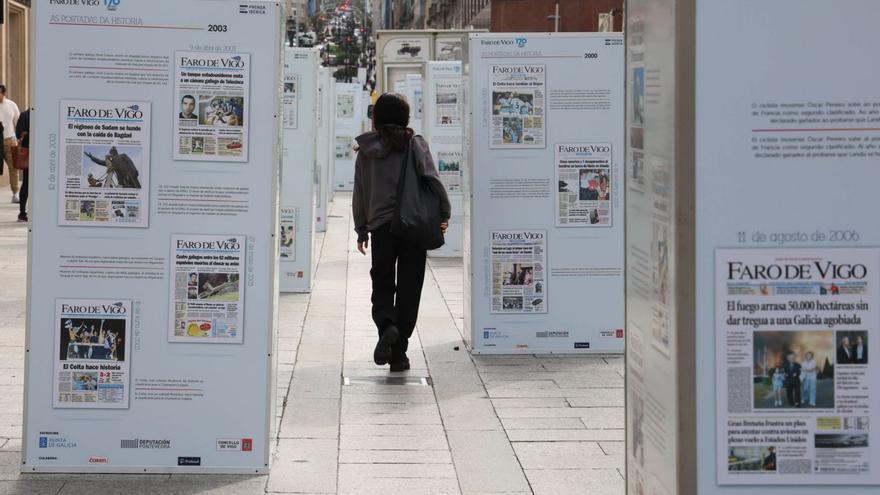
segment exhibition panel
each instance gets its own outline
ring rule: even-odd
[[[841,493],[879,493],[880,476],[880,391],[874,383],[879,369],[868,357],[880,354],[878,310],[880,306],[880,228],[873,214],[880,206],[876,185],[880,179],[880,92],[876,83],[880,68],[856,53],[861,48],[876,48],[880,39],[875,26],[880,10],[876,0],[846,0],[835,2],[782,0],[777,2],[696,0],[696,112],[696,281],[697,321],[696,352],[699,357],[696,385],[699,493],[745,493],[759,483],[764,493],[790,493],[794,484],[798,494]],[[849,13],[847,23],[827,23],[842,11]],[[729,71],[728,67],[748,67],[749,71]]]
[[[326,176],[327,180],[323,189],[326,193],[326,203],[332,202],[335,196],[335,138],[336,120],[335,116],[336,92],[336,84],[332,74],[332,69],[323,66],[319,68],[320,80],[323,85],[324,91],[322,101],[324,105],[324,109],[321,113],[323,119],[317,145],[319,153],[326,153],[325,158],[321,160],[321,167],[326,168],[326,172],[322,172],[322,176]]]
[[[880,351],[873,332],[880,326],[877,272],[880,268],[880,230],[870,213],[880,206],[877,196],[880,107],[877,66],[849,54],[845,47],[877,46],[876,20],[880,7],[871,0],[806,1],[634,0],[627,3],[628,149],[627,242],[627,481],[629,493],[746,495],[757,490],[770,494],[874,494],[880,490],[880,461],[874,451],[880,440],[872,428],[880,401],[873,382],[877,372],[869,356]],[[840,11],[855,13],[845,25],[826,22]]]
[[[474,353],[559,353],[622,352],[624,337],[624,226],[622,185],[624,136],[624,42],[621,34],[476,34],[470,34],[464,63],[468,96],[467,150],[468,186],[465,228],[470,230],[465,298],[470,305],[464,320]]]
[[[29,249],[22,472],[131,472],[266,473],[275,414],[274,351],[278,293],[278,167],[280,160],[281,7],[275,2],[191,1],[156,0],[121,2],[33,2],[31,149],[32,220]]]
[[[328,204],[331,199],[330,195],[332,190],[331,167],[332,162],[330,148],[332,124],[333,120],[332,116],[327,114],[328,109],[332,108],[333,98],[333,86],[330,80],[330,72],[328,68],[318,67],[317,77],[317,87],[315,125],[316,129],[315,138],[316,155],[315,176],[315,232],[325,232],[327,227]]]
[[[427,252],[430,257],[455,257],[462,256],[462,220],[463,216],[462,167],[462,90],[461,62],[429,62],[427,66],[427,76],[425,87],[423,129],[435,163],[452,205],[452,217],[445,235],[445,244],[441,248]]]
[[[410,126],[418,136],[424,133],[422,125],[423,115],[423,78],[422,74],[407,74],[406,78],[404,94],[410,105]]]
[[[282,106],[283,124],[283,148],[281,174],[281,187],[279,236],[280,262],[279,284],[282,292],[306,292],[310,291],[313,272],[313,237],[315,217],[316,140],[317,136],[316,110],[318,67],[318,50],[310,48],[286,48],[285,52]]]
[[[334,126],[333,154],[334,160],[334,189],[338,191],[351,191],[354,183],[354,173],[356,153],[353,148],[356,137],[362,133],[362,115],[365,110],[362,106],[362,86],[357,83],[337,83],[335,85]]]
[[[694,399],[686,393],[692,389],[693,367],[687,360],[694,357],[688,350],[693,341],[693,302],[692,183],[693,179],[692,140],[687,141],[693,90],[686,86],[687,57],[677,53],[677,48],[689,46],[684,32],[688,21],[677,19],[688,10],[677,0],[631,0],[627,6],[627,68],[626,267],[626,388],[627,477],[628,493],[654,493],[668,495],[695,493],[693,469],[693,433],[687,424],[693,420]]]

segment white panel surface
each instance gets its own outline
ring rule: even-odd
[[[470,257],[469,310],[466,319],[475,353],[542,353],[622,352],[624,307],[623,276],[623,192],[624,47],[621,34],[551,34],[523,35],[491,33],[470,35],[466,66],[470,115],[468,164],[470,180]],[[588,162],[558,181],[556,170],[561,150]],[[571,217],[578,208],[581,222],[556,227],[562,211]],[[591,221],[594,215],[609,222]]]
[[[281,178],[281,209],[279,231],[280,264],[279,283],[282,292],[306,292],[310,290],[313,272],[313,246],[316,162],[316,146],[317,128],[315,124],[317,90],[318,54],[316,49],[286,48],[285,53],[285,86],[282,100],[283,106],[282,114],[286,117],[283,124],[283,148]]]
[[[697,0],[696,120],[697,288],[697,468],[699,493],[742,494],[759,492],[767,494],[876,494],[880,488],[880,438],[875,363],[851,365],[829,346],[839,347],[843,335],[865,334],[870,357],[880,352],[876,314],[878,303],[876,263],[880,234],[875,213],[880,207],[876,184],[880,181],[880,94],[878,65],[863,55],[878,45],[877,21],[880,4],[870,0],[844,0],[831,3],[817,0],[745,1]],[[829,358],[820,371],[817,406],[792,407],[785,396],[781,406],[767,405],[759,391],[771,385],[768,366],[783,351],[792,351],[797,363],[804,363],[806,350]],[[782,279],[754,272],[740,276],[735,268],[716,271],[716,263],[726,269],[731,262],[753,265],[808,265],[810,272],[788,269]],[[744,454],[763,455],[770,446],[776,449],[776,470],[762,468],[736,472]],[[739,286],[759,285],[762,303],[783,303],[783,307],[743,309],[736,305],[755,301],[743,290],[728,293],[732,277]],[[747,385],[719,390],[719,385],[736,377],[740,341],[748,364]],[[816,267],[828,263],[865,265],[868,273],[859,281],[846,271],[822,272]],[[750,421],[752,434],[728,432],[744,421]],[[747,325],[737,324],[735,317],[752,319]],[[768,338],[773,332],[782,332],[782,341]]]
[[[351,191],[354,183],[354,167],[356,154],[352,147],[355,138],[362,133],[363,108],[362,87],[356,83],[335,83],[335,102],[333,110],[335,132],[333,141],[334,159],[334,189],[338,191]]]
[[[455,257],[462,256],[463,200],[463,173],[462,130],[463,94],[461,68],[461,62],[428,62],[426,71],[427,77],[424,84],[424,115],[423,122],[424,136],[428,140],[434,161],[445,185],[452,207],[452,214],[446,234],[444,246],[427,254],[432,257]],[[458,48],[460,54],[460,42]]]
[[[32,168],[32,220],[29,253],[23,471],[49,471],[266,473],[275,412],[274,346],[277,311],[278,164],[280,160],[281,7],[275,2],[129,0],[122,2],[33,2],[33,110],[31,137]],[[59,201],[65,201],[64,215],[98,218],[109,212],[113,220],[149,214],[149,222],[138,228],[120,228],[116,220],[84,226],[60,226]],[[60,184],[95,186],[101,184],[108,203],[60,195]],[[95,154],[108,176],[87,178],[83,159],[90,146],[106,150]],[[135,189],[132,168],[140,172],[141,204],[113,199]],[[92,101],[94,110],[68,123],[74,107],[61,100]],[[151,117],[135,123],[125,112],[142,113],[148,105]],[[56,360],[72,372],[52,372]],[[83,186],[78,194],[89,196],[88,186]],[[118,144],[118,158],[108,148]]]

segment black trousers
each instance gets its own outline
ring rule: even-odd
[[[395,236],[390,231],[390,227],[387,223],[371,233],[371,241],[372,267],[370,272],[372,281],[372,316],[380,336],[389,325],[394,325],[398,328],[400,336],[393,349],[392,361],[398,361],[403,358],[408,347],[408,340],[411,336],[416,324],[425,272],[426,251]]]
[[[23,170],[23,179],[20,191],[19,192],[20,201],[19,205],[20,213],[22,214],[26,213],[26,205],[28,200],[29,178],[29,170]]]
[[[801,403],[801,387],[799,383],[786,383],[785,387],[787,399],[790,406],[795,406]]]

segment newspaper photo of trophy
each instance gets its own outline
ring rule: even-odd
[[[60,361],[85,360],[125,361],[125,350],[122,344],[126,336],[125,319],[75,318],[63,318],[60,322],[61,329],[59,347],[59,357]]]

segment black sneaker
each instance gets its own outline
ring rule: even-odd
[[[384,331],[378,341],[374,351],[374,364],[381,365],[387,364],[390,360],[392,355],[392,345],[397,342],[399,335],[399,330],[393,325],[389,325]]]
[[[18,222],[28,222],[28,217],[26,213],[20,213],[18,216]]]
[[[404,357],[401,361],[392,362],[390,365],[390,372],[401,372],[405,371],[410,370],[410,362],[408,358]]]

